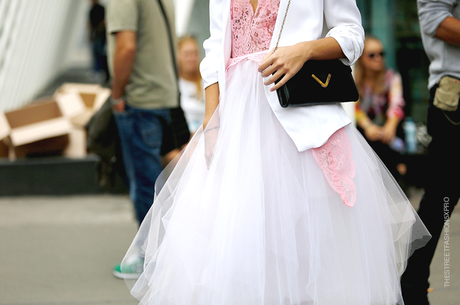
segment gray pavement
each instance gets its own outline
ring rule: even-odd
[[[121,260],[136,232],[137,226],[132,215],[131,204],[127,196],[105,196],[1,198],[0,200],[0,304],[16,305],[35,304],[45,305],[64,304],[80,305],[87,304],[138,304],[129,293],[124,281],[115,278],[111,273],[112,266]]]
[[[0,198],[0,305],[48,305],[124,304],[129,305],[138,303],[131,297],[123,281],[112,276],[111,269],[123,256],[136,232],[137,226],[132,214],[132,206],[127,196],[113,195],[96,196]],[[449,269],[451,274],[449,287],[444,287],[444,244],[439,244],[432,266],[430,301],[432,305],[456,305],[460,304],[460,214],[458,207],[450,220],[449,243],[450,264]],[[415,204],[420,200],[421,190],[415,190],[410,198]]]

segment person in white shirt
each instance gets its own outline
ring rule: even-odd
[[[179,38],[178,47],[179,86],[181,94],[181,106],[185,114],[189,129],[192,134],[202,125],[205,113],[204,92],[202,78],[199,69],[200,58],[198,45],[196,39],[192,36],[187,35]]]

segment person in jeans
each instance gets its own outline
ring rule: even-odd
[[[432,235],[432,238],[425,247],[417,250],[409,260],[407,269],[402,277],[402,288],[405,305],[425,305],[429,304],[427,293],[429,282],[430,265],[434,255],[438,241],[443,229],[460,197],[460,161],[459,157],[460,149],[460,110],[458,106],[460,86],[460,0],[418,0],[418,9],[423,43],[426,52],[431,62],[429,79],[430,97],[427,115],[427,127],[432,140],[428,148],[428,164],[424,196],[420,203],[418,214]],[[450,277],[445,272],[444,287],[448,287]]]
[[[171,120],[170,109],[178,107],[179,94],[173,54],[176,50],[171,50],[170,39],[169,35],[173,35],[172,40],[176,41],[174,25],[174,9],[172,0],[166,0],[162,1],[167,18],[163,15],[159,2],[152,0],[112,0],[107,3],[107,32],[109,67],[113,79],[112,86],[112,106],[118,129],[121,143],[123,159],[129,183],[130,197],[134,205],[137,221],[141,223],[153,202],[154,183],[163,168],[161,156],[164,134],[170,130]],[[142,262],[134,259],[132,267],[122,271],[119,266],[115,266],[114,273],[118,278],[135,277],[138,272],[142,270]],[[168,32],[168,23],[170,28]]]

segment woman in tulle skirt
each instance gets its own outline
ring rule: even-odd
[[[382,163],[350,122],[340,105],[317,106],[282,109],[279,105],[275,90],[295,74],[307,60],[341,58],[345,64],[352,64],[361,54],[364,35],[354,0],[329,1],[325,0],[304,1],[292,0],[278,48],[275,53],[273,47],[282,24],[289,0],[211,0],[211,37],[205,42],[206,56],[201,65],[206,88],[206,120],[175,164],[168,166],[157,181],[154,203],[122,263],[122,270],[134,261],[143,260],[143,271],[137,281],[130,282],[131,292],[142,304],[179,305],[384,305],[403,304],[400,291],[399,278],[412,251],[427,242],[429,235],[406,197]]]

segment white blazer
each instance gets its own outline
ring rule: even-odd
[[[351,65],[362,55],[364,36],[364,31],[361,24],[361,16],[354,0],[291,0],[291,3],[279,44],[279,46],[289,46],[300,42],[315,40],[324,37],[333,37],[339,43],[345,56],[342,60],[346,65]],[[340,104],[290,108],[282,108],[279,104],[276,92],[269,92],[270,86],[267,86],[265,92],[270,105],[281,124],[293,141],[300,152],[323,145],[333,133],[351,122]],[[203,44],[206,55],[201,63],[200,68],[205,87],[218,82],[221,93],[226,91],[225,78],[226,65],[231,55],[231,21],[230,12],[231,0],[210,0],[210,31],[211,35]],[[288,0],[281,0],[273,36],[270,43],[270,49],[274,49],[285,13]]]

